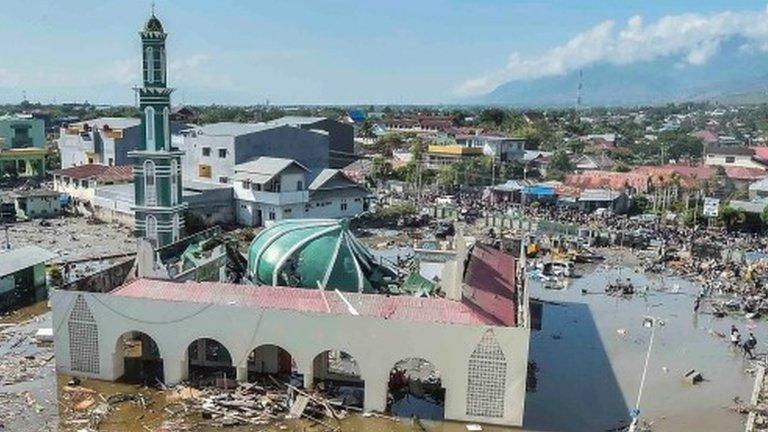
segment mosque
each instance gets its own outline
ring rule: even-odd
[[[522,275],[525,265],[506,253],[482,244],[468,245],[457,235],[454,255],[442,268],[439,296],[390,295],[390,287],[398,280],[398,270],[355,237],[345,220],[310,219],[281,221],[257,234],[247,251],[247,282],[239,283],[172,278],[156,279],[134,273],[109,286],[87,283],[51,291],[57,373],[106,380],[154,379],[169,384],[223,376],[240,381],[254,381],[265,374],[299,380],[306,389],[327,380],[359,387],[364,411],[393,411],[400,395],[411,390],[407,381],[416,379],[402,365],[413,364],[429,369],[429,378],[418,378],[440,404],[439,418],[469,422],[521,426],[523,421],[531,324],[528,296]],[[182,235],[178,152],[170,147],[166,125],[171,90],[167,89],[165,45],[166,36],[161,23],[153,14],[140,33],[143,50],[143,88],[139,90],[145,146],[135,152],[136,233],[150,244],[152,255],[161,256],[176,245]],[[128,340],[139,350],[125,348]]]

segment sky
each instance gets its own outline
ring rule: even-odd
[[[724,39],[738,35],[746,41],[741,50],[768,51],[768,11],[766,1],[654,0],[568,0],[554,1],[480,0],[269,0],[155,0],[155,9],[168,34],[169,84],[177,88],[173,102],[191,104],[259,104],[268,100],[274,104],[420,104],[449,103],[490,91],[503,82],[556,75],[601,62],[628,64],[668,56],[678,57],[681,64],[702,65],[716,53]],[[0,102],[18,102],[23,98],[44,103],[86,101],[94,103],[133,104],[133,88],[139,81],[140,42],[137,32],[149,16],[151,1],[128,0],[27,0],[4,2],[0,28]]]

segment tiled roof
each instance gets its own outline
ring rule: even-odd
[[[321,314],[346,315],[351,314],[344,302],[334,291],[322,291],[315,289],[243,285],[208,282],[193,282],[181,283],[144,279],[139,279],[115,290],[111,294],[116,296],[182,302],[214,304],[263,309],[291,310]],[[501,325],[496,319],[480,311],[468,302],[454,301],[442,298],[419,298],[408,296],[389,296],[377,294],[344,293],[344,296],[361,316],[387,319],[438,323],[472,325]]]
[[[53,171],[54,175],[64,176],[79,180],[88,179],[93,179],[102,182],[128,182],[133,180],[132,166],[111,166],[95,164],[86,164]]]
[[[768,174],[765,169],[733,166],[726,166],[725,168],[726,176],[731,179],[738,180],[744,180],[753,181],[765,178]]]
[[[564,182],[565,186],[578,188],[582,190],[587,189],[609,189],[617,191],[630,187],[639,192],[646,192],[648,189],[648,176],[635,173],[627,173],[604,171],[586,171],[580,174],[571,174],[567,176]]]
[[[636,168],[630,172],[648,176],[651,182],[655,186],[660,186],[668,182],[674,174],[676,174],[682,187],[689,188],[698,186],[700,182],[713,176],[715,172],[713,166],[701,165],[696,166],[681,164],[670,164],[659,166],[641,166]]]

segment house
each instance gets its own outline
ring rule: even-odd
[[[480,147],[466,147],[458,145],[429,145],[427,150],[424,154],[424,164],[427,169],[439,169],[444,166],[450,165],[461,160],[484,155],[484,150]]]
[[[766,165],[755,157],[756,153],[755,149],[750,147],[711,145],[706,148],[704,162],[706,165],[729,166],[737,166],[747,168],[753,168],[766,169]]]
[[[393,131],[447,131],[452,129],[456,126],[455,119],[451,116],[415,115],[417,116],[409,116],[393,118],[386,121],[385,124],[388,130]]]
[[[607,189],[585,189],[580,194],[578,200],[578,205],[581,210],[587,212],[592,212],[600,208],[607,209],[615,213],[620,214],[626,213],[630,209],[631,202],[628,196],[624,191],[620,192]]]
[[[51,217],[60,215],[63,211],[63,207],[61,197],[61,193],[55,191],[43,190],[32,190],[26,191],[14,192],[10,194],[15,203],[16,214],[17,218],[23,219],[27,219]]]
[[[590,134],[580,137],[580,140],[590,147],[608,150],[617,146],[620,138],[619,134],[613,133],[606,133],[602,134]]]
[[[751,200],[760,199],[764,199],[768,198],[768,178],[764,178],[749,185],[748,189],[749,193],[749,197]]]
[[[343,171],[334,169],[325,169],[315,178],[309,186],[309,204],[310,209],[308,216],[314,218],[350,218],[358,215],[367,209],[366,198],[370,195],[370,191],[361,184],[356,182],[346,175]]]
[[[33,245],[0,252],[0,313],[2,313],[40,301],[47,298],[47,288],[45,262],[57,257],[54,253]]]
[[[55,191],[64,193],[80,201],[91,203],[98,187],[117,184],[125,184],[132,183],[134,179],[132,166],[113,166],[94,164],[86,164],[53,171],[53,187]]]
[[[581,154],[573,157],[571,161],[575,167],[577,171],[600,170],[610,171],[614,167],[615,163],[611,158],[602,153],[595,155]]]
[[[635,173],[627,173],[603,171],[587,171],[580,173],[567,175],[564,183],[566,186],[576,188],[580,190],[593,189],[607,189],[615,191],[622,191],[626,190],[632,193],[644,193],[648,191],[650,187],[650,181],[647,175]]]
[[[286,219],[311,218],[347,218],[356,216],[365,210],[366,198],[370,193],[366,188],[352,180],[340,170],[332,169],[324,169],[309,183],[311,172],[301,164],[291,159],[262,157],[253,161],[236,165],[233,185],[237,222],[249,226],[258,226]]]
[[[131,163],[127,153],[138,148],[139,142],[142,137],[141,120],[137,118],[107,117],[95,119],[61,126],[57,144],[60,152],[62,168],[90,164],[96,164],[113,166],[118,165],[123,166]]]
[[[309,194],[307,186],[307,176],[311,171],[296,161],[291,159],[268,157],[261,157],[253,161],[239,164],[234,167],[233,187],[237,219],[238,223],[248,226],[261,226],[267,221],[277,221],[285,219],[302,218],[308,211]]]
[[[199,113],[194,108],[186,106],[179,106],[171,110],[170,117],[170,121],[185,124],[197,124],[199,121]]]
[[[300,128],[306,130],[325,131],[328,135],[328,167],[333,168],[341,168],[356,160],[354,148],[354,126],[339,121],[324,117],[314,117],[287,116],[268,122],[269,124],[282,125],[287,125]]]
[[[15,115],[0,117],[0,179],[4,176],[42,176],[45,172],[45,157],[47,153],[46,146],[44,121],[30,116]]]
[[[456,143],[460,146],[471,148],[482,148],[485,155],[492,156],[497,161],[502,162],[522,160],[525,154],[525,147],[526,139],[519,137],[511,137],[477,134],[479,135],[457,135],[455,138]]]
[[[293,159],[313,172],[317,172],[329,166],[329,133],[322,130],[307,130],[286,124],[268,123],[239,123],[225,122],[192,127],[181,131],[172,137],[174,146],[185,152],[181,159],[183,176],[187,179],[203,182],[230,184],[235,173],[235,166],[251,161],[263,156],[269,157]]]

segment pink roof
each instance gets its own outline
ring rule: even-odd
[[[515,286],[516,274],[516,261],[512,256],[492,247],[481,244],[475,244],[466,271],[464,281],[469,287],[468,300],[485,313],[492,316],[505,325],[512,326],[517,324],[516,290]]]
[[[679,177],[681,186],[689,188],[698,186],[699,182],[707,179],[714,175],[715,170],[712,166],[702,165],[695,166],[683,164],[669,164],[660,166],[640,166],[631,171],[633,173],[648,176],[652,184],[657,186],[661,185],[670,180],[673,173]]]
[[[754,158],[760,160],[760,161],[768,163],[768,147],[762,146],[758,147],[753,147],[754,152]]]
[[[145,279],[138,279],[111,292],[111,295],[169,301],[227,305],[263,309],[291,310],[322,314],[349,315],[350,313],[342,300],[335,292],[310,289],[281,287],[244,285],[208,282],[192,282],[182,283]],[[469,302],[448,300],[443,298],[419,298],[408,296],[390,296],[375,294],[344,293],[345,298],[351,303],[361,316],[388,319],[424,322],[471,325],[501,325],[502,323],[491,315],[483,312]]]
[[[605,171],[589,170],[579,174],[571,174],[567,176],[564,182],[564,186],[575,188],[582,190],[587,189],[610,189],[616,191],[620,191],[629,186],[639,192],[646,192],[648,189],[648,176],[635,173],[628,173]]]
[[[713,132],[709,130],[701,130],[691,133],[691,135],[699,139],[706,144],[709,144],[718,142],[718,135]]]
[[[732,166],[725,166],[726,177],[736,180],[747,180],[752,181],[761,179],[767,177],[768,173],[764,169],[756,168],[752,168]]]

